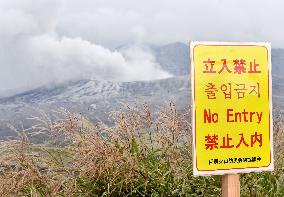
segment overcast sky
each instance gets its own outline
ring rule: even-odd
[[[171,75],[162,70],[149,50],[140,46],[145,43],[158,44],[165,44],[180,41],[186,43],[190,40],[235,41],[266,41],[271,42],[274,48],[284,48],[284,14],[283,10],[284,4],[282,0],[236,0],[232,1],[226,0],[143,0],[139,1],[135,0],[0,0],[0,92],[13,89],[28,89],[45,84],[79,78],[88,78],[123,81],[142,80],[148,80],[168,77]],[[130,48],[122,52],[113,51],[115,47],[127,44]]]
[[[252,41],[271,41],[274,47],[284,47],[284,40],[283,36],[284,32],[284,2],[280,0],[175,0],[82,0],[66,0],[62,3],[57,31],[61,33],[70,36],[81,36],[88,40],[108,46],[113,46],[127,42],[135,42],[167,43],[179,41],[186,42],[193,40]]]

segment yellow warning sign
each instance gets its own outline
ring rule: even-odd
[[[194,171],[194,175],[201,175],[235,173],[269,170],[273,170],[272,112],[271,67],[270,43],[249,43],[191,42],[190,46],[191,62],[191,68],[193,112],[193,130],[194,160],[193,165]]]

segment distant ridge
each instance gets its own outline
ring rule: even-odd
[[[102,120],[106,122],[109,121],[107,113],[115,110],[119,110],[123,107],[122,103],[131,104],[148,102],[153,109],[159,106],[167,104],[170,100],[174,100],[177,104],[178,109],[182,110],[190,106],[189,65],[188,45],[181,43],[175,43],[162,46],[151,46],[157,61],[161,64],[162,68],[175,76],[167,79],[148,81],[120,82],[89,80],[83,80],[71,81],[59,84],[55,84],[51,86],[45,86],[16,94],[16,95],[3,98],[0,98],[0,136],[4,136],[11,135],[11,131],[7,128],[7,123],[17,126],[22,123],[25,129],[34,124],[35,122],[25,119],[33,115],[38,116],[37,109],[41,109],[47,113],[62,107],[74,112],[84,114],[93,121]],[[284,49],[272,49],[273,91],[274,109],[284,109]]]

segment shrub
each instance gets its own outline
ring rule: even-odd
[[[32,128],[33,132],[40,133],[44,132],[48,140],[43,144],[34,144],[29,141],[29,137],[22,133],[19,140],[1,142],[0,175],[0,196],[109,196],[220,196],[221,192],[220,176],[192,177],[192,155],[190,114],[188,110],[184,112],[178,112],[173,101],[167,107],[160,109],[158,113],[152,114],[147,104],[143,105],[142,109],[138,107],[129,107],[123,112],[117,112],[110,114],[114,122],[110,127],[102,123],[94,124],[84,117],[65,111],[63,112],[64,118],[57,120],[52,120],[45,116],[37,121],[40,123]],[[278,115],[280,119],[275,125],[276,168],[274,172],[253,173],[241,175],[242,191],[242,196],[284,196],[283,149],[283,119]]]

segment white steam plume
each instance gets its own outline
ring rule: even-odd
[[[54,0],[2,0],[0,4],[0,92],[10,89],[27,89],[50,83],[66,81],[66,80],[86,78],[91,79],[125,81],[158,79],[170,77],[170,74],[162,70],[151,53],[143,48],[139,47],[130,47],[122,52],[116,51],[112,51],[104,47],[81,38],[73,38],[66,36],[58,36],[56,30],[56,26],[58,18],[58,10],[61,6]]]

